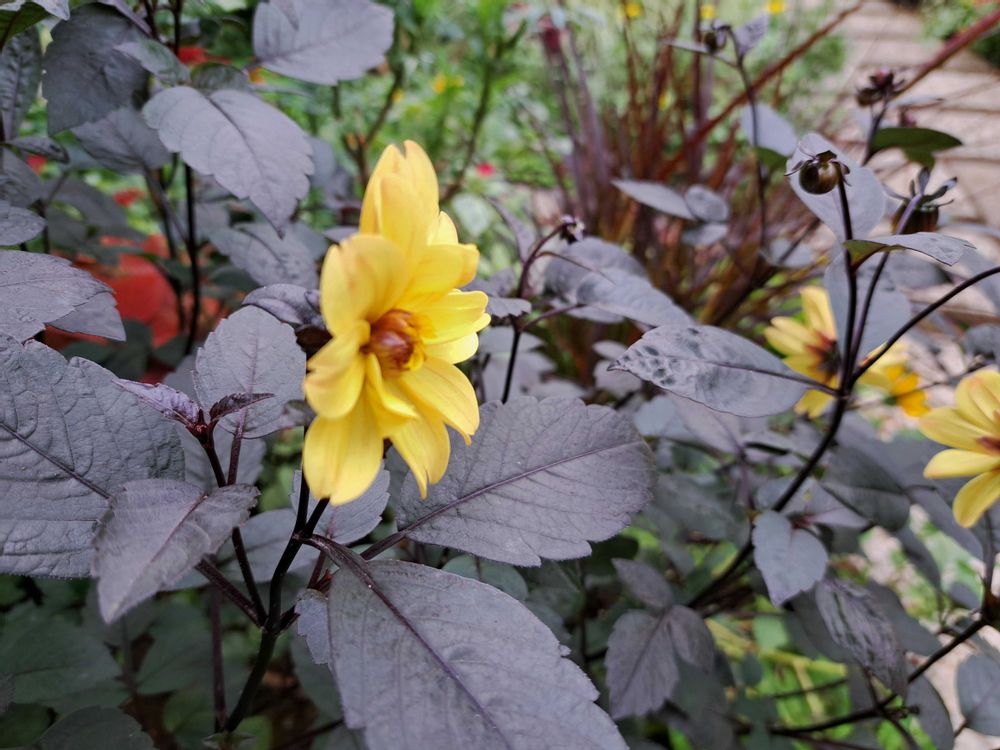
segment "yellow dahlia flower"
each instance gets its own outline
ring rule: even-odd
[[[806,287],[801,292],[804,321],[789,317],[775,317],[763,334],[771,346],[784,356],[784,362],[793,370],[831,388],[837,388],[840,380],[841,360],[834,317],[827,292],[822,287]],[[902,344],[896,344],[860,377],[860,382],[884,391],[890,401],[904,410],[910,416],[918,417],[927,412],[925,393],[919,388],[919,377],[908,368]],[[795,411],[815,418],[822,413],[834,397],[817,389],[806,392],[796,405]]]
[[[929,411],[926,401],[926,393],[919,385],[919,376],[908,368],[902,352],[896,352],[897,346],[883,356],[862,376],[861,381],[885,391],[887,400],[891,404],[899,407],[910,417],[920,417]]]
[[[924,469],[924,476],[928,478],[948,478],[972,476],[955,497],[953,511],[959,524],[970,528],[1000,497],[1000,372],[986,371],[966,376],[956,388],[956,407],[936,408],[920,419],[919,428],[930,439],[951,447],[935,455]]]
[[[479,425],[478,403],[470,382],[454,364],[472,357],[478,346],[477,332],[488,324],[485,293],[457,290],[475,277],[479,254],[475,245],[459,244],[455,225],[438,207],[438,183],[432,164],[420,146],[407,140],[404,152],[391,145],[382,155],[368,183],[362,206],[359,233],[330,248],[324,261],[320,283],[320,310],[333,339],[310,359],[304,385],[305,397],[317,415],[307,432],[303,450],[303,471],[313,493],[337,505],[359,497],[375,478],[383,454],[383,439],[390,439],[410,467],[423,495],[428,485],[441,479],[448,464],[450,448],[446,425],[456,430],[468,441]]]
[[[832,388],[836,388],[839,382],[841,362],[837,342],[836,326],[828,295],[821,287],[804,287],[801,292],[801,297],[804,321],[785,316],[773,318],[770,325],[764,332],[765,338],[774,349],[783,355],[785,364],[793,370]],[[806,392],[795,406],[795,411],[813,417],[819,416],[832,399],[831,395],[818,390],[811,390]]]

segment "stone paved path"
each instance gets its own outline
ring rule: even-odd
[[[962,146],[941,154],[933,173],[932,184],[956,175],[960,181],[957,189],[951,193],[956,201],[942,210],[952,221],[981,223],[1000,231],[1000,71],[969,51],[961,52],[912,88],[906,96],[935,100],[930,104],[912,110],[918,125],[943,130],[963,140]],[[848,41],[848,62],[840,78],[859,85],[875,68],[890,67],[904,72],[915,70],[934,55],[941,43],[926,36],[921,17],[882,0],[871,0],[842,24],[841,31]],[[955,669],[972,651],[962,646],[927,673],[955,716],[959,716],[955,687]],[[871,164],[886,182],[901,194],[917,169],[907,166],[898,151],[876,155]],[[956,740],[956,750],[991,750],[1000,747],[1000,740],[964,730]],[[1000,261],[1000,241],[980,233],[956,232],[973,242],[980,250]],[[995,631],[987,639],[996,646],[1000,641]],[[849,129],[845,135],[857,139],[862,133]]]
[[[945,212],[955,221],[982,223],[1000,230],[1000,71],[967,50],[954,56],[940,69],[933,72],[907,92],[906,97],[933,100],[912,110],[918,125],[948,132],[963,140],[963,146],[941,153],[932,182],[954,176],[959,177],[959,186],[952,194],[956,200]],[[881,0],[872,0],[845,21],[841,28],[849,44],[847,75],[856,83],[862,82],[869,73],[880,67],[891,67],[906,72],[915,70],[934,55],[941,43],[926,36],[920,16]],[[887,152],[876,156],[873,164],[893,188],[902,193],[914,170],[905,168],[898,152]],[[986,240],[984,250],[998,252],[1000,244]]]

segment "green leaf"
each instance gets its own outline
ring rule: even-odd
[[[929,128],[911,127],[883,127],[876,132],[872,141],[872,154],[891,148],[900,148],[912,160],[928,166],[933,164],[933,154],[962,145],[962,141],[949,134]]]
[[[151,738],[143,732],[137,721],[116,708],[98,708],[92,707],[78,710],[61,719],[44,733],[38,742],[38,750],[103,750],[111,748],[118,750],[153,750],[154,746]]]
[[[119,674],[119,668],[109,651],[98,638],[60,618],[27,617],[5,627],[0,638],[0,663],[14,679],[14,702],[29,703],[54,701],[97,686],[103,681]]]
[[[844,244],[852,254],[866,256],[874,252],[907,249],[916,251],[947,265],[952,265],[959,261],[969,249],[975,250],[971,242],[939,233],[927,232],[919,232],[911,234],[880,236],[865,240],[848,240]]]

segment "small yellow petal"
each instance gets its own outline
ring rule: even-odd
[[[489,299],[486,294],[480,291],[467,292],[458,290],[454,290],[441,297],[419,308],[419,313],[428,330],[421,335],[424,342],[430,344],[446,343],[482,330],[490,321],[490,316],[484,312]]]
[[[329,330],[336,337],[362,320],[373,322],[395,305],[408,281],[406,274],[400,271],[406,268],[405,256],[395,244],[381,236],[358,234],[331,248],[325,258],[320,280],[321,312]]]
[[[981,517],[1000,497],[1000,471],[993,471],[974,478],[964,485],[955,498],[953,506],[953,512],[958,523],[965,528],[972,527]]]
[[[380,365],[376,356],[369,353],[365,359],[365,369],[366,375],[365,396],[372,410],[381,435],[388,435],[411,419],[417,418],[418,414],[415,408],[398,387],[394,387],[393,381],[383,379]]]
[[[949,449],[938,453],[929,461],[924,470],[924,477],[935,479],[971,476],[995,470],[1000,468],[1000,456],[965,450]]]
[[[990,432],[979,425],[966,419],[958,409],[948,407],[934,409],[922,417],[919,422],[919,428],[924,435],[930,439],[948,446],[965,450],[980,451],[982,447],[977,438],[990,437]]]
[[[773,326],[765,329],[764,334],[766,340],[775,350],[784,355],[802,354],[805,350],[805,344],[799,337]]]
[[[307,374],[303,386],[307,402],[319,416],[331,419],[336,419],[342,417],[354,408],[365,380],[364,357],[358,352],[350,362],[347,367],[339,370],[325,369],[315,370]]]
[[[449,216],[443,212],[439,212],[437,220],[432,224],[426,241],[428,245],[443,244],[459,244],[457,229]]]
[[[922,391],[914,391],[897,397],[897,403],[909,417],[921,417],[928,413],[930,409],[927,405],[927,400],[926,393]]]
[[[830,338],[836,338],[836,328],[828,294],[824,288],[813,286],[802,288],[801,296],[806,323],[809,328],[820,331]]]
[[[383,441],[377,431],[374,416],[363,398],[356,408],[343,418],[335,420],[317,417],[307,430],[303,447],[303,470],[311,491],[319,498],[329,498],[331,504],[340,505],[356,499],[369,487],[376,477],[382,459]]]
[[[429,217],[419,212],[419,200],[414,191],[413,186],[396,174],[384,176],[377,188],[381,191],[380,234],[396,244],[414,263],[420,257],[428,231],[427,221]]]
[[[403,309],[417,310],[447,294],[451,290],[469,283],[475,276],[479,258],[479,252],[475,245],[457,244],[455,245],[431,245],[424,249],[422,255],[417,261],[405,292],[401,296],[399,304]]]
[[[800,399],[796,405],[794,410],[798,413],[803,413],[811,418],[815,418],[819,417],[831,402],[834,397],[821,391],[813,390],[808,390]]]
[[[983,371],[970,375],[962,380],[956,389],[955,395],[957,408],[972,421],[982,426],[986,429],[1000,434],[1000,422],[998,422],[998,411],[1000,411],[1000,374],[992,371]]]
[[[394,446],[409,466],[416,480],[422,497],[426,497],[428,483],[436,483],[444,475],[450,455],[450,443],[445,425],[440,419],[426,416],[408,422],[390,436]]]
[[[453,364],[465,361],[474,355],[478,348],[479,340],[478,334],[473,333],[445,342],[425,345],[425,353],[428,358],[436,358]]]
[[[404,161],[403,153],[392,143],[382,153],[372,173],[365,191],[359,223],[359,232],[369,234],[377,234],[380,230],[379,220],[381,196],[381,191],[377,188],[384,176],[399,172]]]
[[[771,320],[771,325],[776,328],[792,336],[801,341],[803,345],[814,343],[818,338],[816,332],[809,329],[800,321],[790,317],[784,316],[780,316]]]
[[[475,392],[467,377],[456,366],[436,359],[428,358],[422,367],[404,374],[399,380],[402,388],[420,408],[422,412],[430,411],[438,415],[449,425],[461,433],[468,443],[469,436],[475,432],[479,424],[479,411]]]

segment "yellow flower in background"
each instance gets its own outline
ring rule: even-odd
[[[834,317],[828,294],[824,288],[812,286],[801,290],[803,320],[785,316],[773,318],[764,335],[769,344],[784,357],[785,364],[791,369],[831,388],[837,388],[840,381],[841,360]],[[884,391],[888,399],[910,416],[919,417],[927,412],[925,393],[919,387],[919,377],[909,369],[903,347],[898,343],[878,359],[861,377],[859,382]],[[806,391],[794,410],[814,418],[820,415],[834,398],[830,394],[817,390]]]
[[[919,376],[908,367],[904,356],[897,346],[881,357],[861,378],[862,382],[885,391],[888,403],[899,407],[910,417],[920,417],[929,411],[926,401],[926,394],[919,384]]]
[[[460,75],[449,76],[444,74],[438,73],[432,81],[432,88],[436,94],[442,94],[449,89],[454,88],[462,88],[464,85],[464,77]]]
[[[784,13],[786,10],[786,3],[782,0],[768,0],[766,7],[766,12],[772,15],[778,15]]]
[[[711,3],[704,3],[700,9],[700,17],[702,21],[710,21],[716,19],[716,6]]]
[[[643,7],[641,3],[637,2],[626,2],[624,6],[624,12],[627,18],[632,19],[640,17],[643,12]]]
[[[791,369],[832,388],[837,387],[841,368],[834,318],[828,295],[821,287],[807,287],[801,290],[801,297],[804,321],[785,316],[773,318],[770,325],[764,332],[765,338],[772,347],[784,356],[784,362]],[[806,392],[796,405],[795,411],[813,417],[819,416],[832,399],[831,395],[818,390],[811,390]]]
[[[934,456],[924,469],[924,476],[928,478],[948,478],[973,476],[956,495],[953,506],[953,512],[958,523],[965,527],[972,527],[980,518],[1000,497],[1000,372],[985,371],[966,376],[956,388],[956,407],[936,408],[920,419],[919,428],[927,438],[951,447]]]
[[[488,324],[485,293],[457,290],[475,277],[479,254],[475,245],[459,244],[455,225],[438,207],[438,183],[432,164],[419,145],[407,140],[404,152],[391,145],[382,155],[368,183],[362,206],[359,233],[330,248],[324,261],[320,283],[320,310],[333,339],[310,359],[303,390],[317,416],[307,431],[303,451],[303,471],[313,493],[337,505],[359,497],[375,478],[383,454],[383,439],[390,439],[413,472],[421,492],[444,476],[451,449],[446,424],[469,440],[480,424],[477,400],[470,382],[454,364],[470,358],[478,348],[477,332]]]

